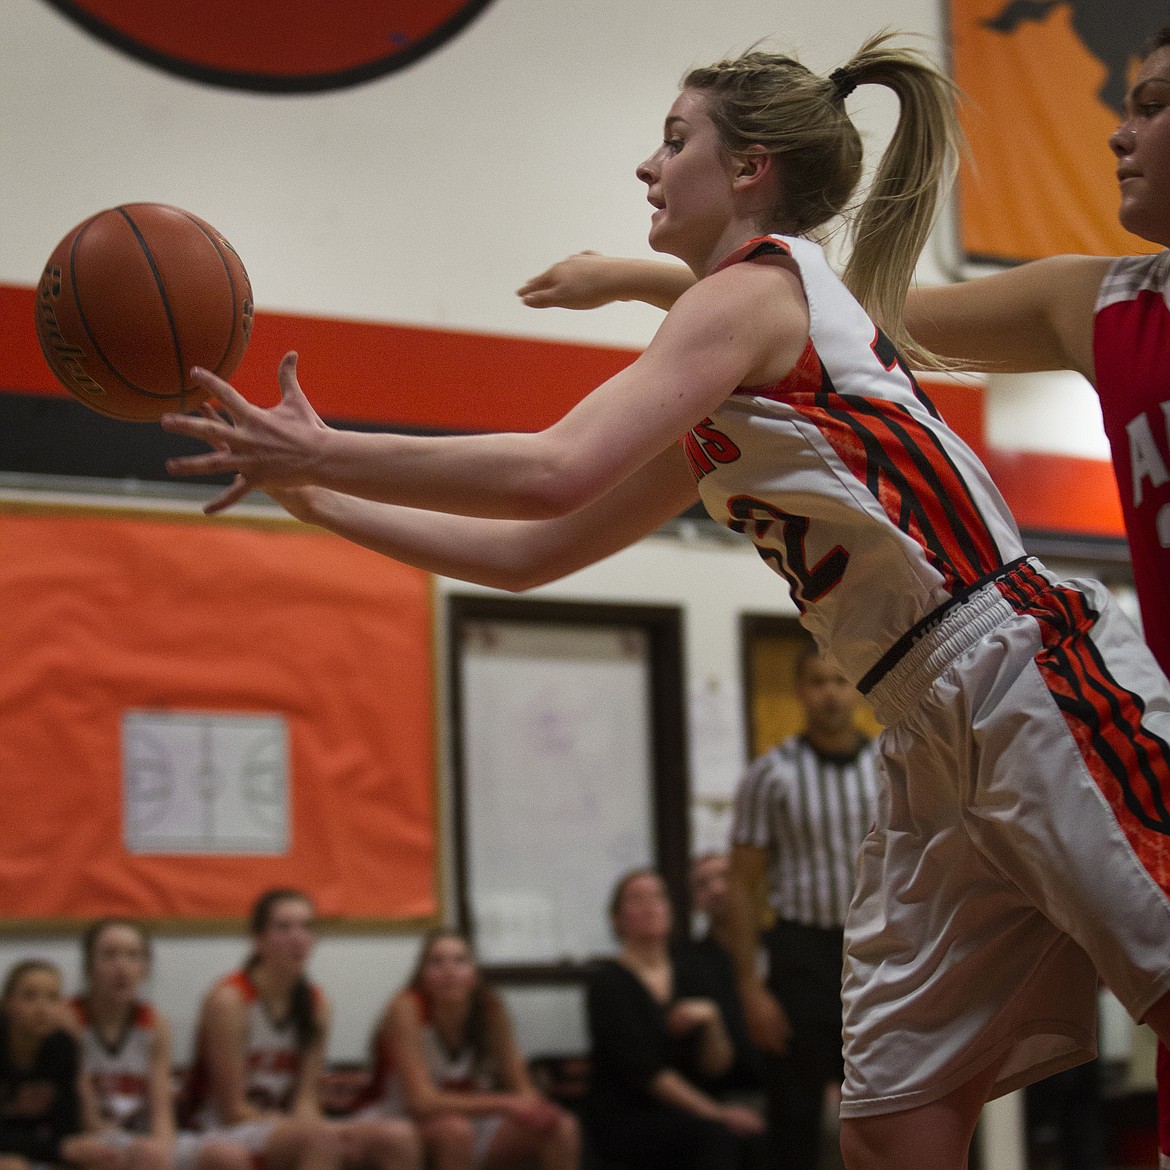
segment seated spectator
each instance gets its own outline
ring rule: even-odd
[[[672,912],[664,883],[655,871],[640,868],[620,879],[610,900],[610,917],[621,951],[616,959],[603,961],[592,976],[586,996],[593,1068],[587,1115],[591,1140],[599,1155],[634,1170],[731,1170],[750,1160],[765,1126],[757,1113],[745,1107],[720,1101],[701,1086],[722,1077],[732,1065],[735,1053],[711,983],[686,952],[671,953]]]
[[[117,1155],[107,1146],[82,1133],[78,1042],[62,1025],[64,1018],[61,974],[53,964],[36,958],[18,962],[9,972],[0,991],[0,1170],[26,1170],[56,1163],[68,1163],[83,1170],[117,1170]]]
[[[688,962],[698,967],[698,976],[709,984],[711,996],[718,1005],[731,1041],[734,1055],[732,1065],[724,1074],[709,1081],[703,1081],[703,1086],[717,1096],[752,1094],[762,1090],[764,1080],[763,1055],[749,1039],[731,951],[728,899],[730,859],[726,853],[707,852],[692,859],[690,871],[691,900],[693,909],[704,916],[706,932],[687,946]]]
[[[253,910],[251,924],[253,951],[243,968],[216,983],[204,999],[197,1030],[196,1059],[189,1090],[188,1107],[196,1127],[206,1134],[244,1145],[254,1157],[263,1157],[266,1170],[336,1170],[341,1166],[361,1166],[379,1170],[414,1170],[421,1166],[421,1153],[415,1128],[405,1119],[337,1123],[324,1119],[317,1094],[327,1043],[330,1010],[324,994],[305,975],[314,940],[314,907],[308,896],[296,890],[273,890],[260,897]]]
[[[119,1170],[161,1170],[182,1162],[201,1170],[251,1170],[251,1159],[244,1147],[227,1142],[201,1142],[192,1134],[177,1135],[174,1117],[170,1029],[165,1018],[140,996],[150,968],[150,941],[140,925],[125,919],[107,918],[94,923],[82,938],[85,991],[71,1002],[80,1046],[83,1114],[88,1132],[119,1155]]]
[[[579,1134],[573,1116],[538,1093],[531,1081],[502,999],[483,982],[468,942],[458,932],[442,928],[425,938],[412,979],[388,1003],[375,1034],[375,1073],[365,1116],[414,1117],[433,1170],[515,1170],[532,1164],[543,1170],[575,1170],[579,1163]]]

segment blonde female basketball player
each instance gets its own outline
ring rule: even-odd
[[[988,372],[1022,372],[1056,369],[1076,370],[1098,389],[1121,496],[1145,638],[1164,673],[1170,671],[1170,425],[1170,251],[1155,254],[1128,257],[1060,256],[1016,267],[997,275],[948,286],[914,288],[908,293],[905,319],[909,333],[932,351]],[[1170,25],[1153,37],[1127,96],[1126,116],[1110,138],[1121,196],[1119,216],[1123,226],[1147,241],[1170,248]],[[528,282],[518,293],[532,307],[592,308],[616,300],[639,299],[666,309],[694,282],[694,274],[681,266],[579,253]],[[1160,1160],[1162,1170],[1170,1170],[1170,1050],[1158,1045]]]
[[[984,1099],[1087,1058],[1092,1049],[1096,964],[1132,1013],[1170,1037],[1170,814],[1170,694],[1164,677],[1104,590],[1088,582],[1060,582],[1024,553],[1014,521],[982,466],[946,425],[909,374],[900,354],[927,362],[904,334],[899,312],[946,174],[954,125],[949,83],[921,58],[877,37],[827,79],[784,57],[758,52],[689,73],[666,119],[663,144],[637,169],[652,207],[650,245],[684,261],[697,279],[678,299],[644,353],[544,432],[432,438],[338,432],[322,425],[300,391],[291,354],[281,367],[282,404],[260,411],[206,372],[197,377],[218,395],[229,418],[169,416],[168,428],[208,441],[212,452],[173,461],[181,475],[236,470],[240,478],[209,507],[221,510],[253,487],[269,488],[295,515],[431,571],[517,589],[562,575],[630,544],[700,498],[714,517],[753,541],[764,560],[785,578],[806,626],[889,727],[881,742],[886,785],[877,825],[861,850],[858,890],[846,929],[843,1146],[849,1167],[961,1167]],[[858,214],[845,286],[808,236],[847,206],[861,175],[861,142],[843,103],[857,84],[888,86],[900,99],[900,121]]]

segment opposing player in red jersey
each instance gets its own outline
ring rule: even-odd
[[[805,625],[887,725],[880,744],[885,785],[877,824],[864,843],[846,934],[843,1148],[850,1170],[962,1168],[985,1099],[1086,1059],[1093,1049],[1097,964],[1130,1011],[1170,1038],[1170,686],[1099,583],[1058,581],[1024,552],[1015,524],[984,468],[939,416],[902,360],[929,361],[903,331],[901,305],[948,169],[955,126],[949,82],[922,58],[875,37],[829,78],[763,50],[689,73],[666,119],[663,144],[637,169],[652,207],[650,245],[684,260],[697,280],[676,302],[644,353],[552,426],[536,433],[427,437],[335,431],[320,422],[298,386],[293,354],[280,366],[281,404],[262,411],[206,371],[195,377],[218,397],[228,417],[167,416],[167,428],[207,441],[212,451],[171,462],[178,475],[237,471],[237,481],[207,507],[216,512],[262,486],[297,516],[430,571],[516,589],[563,575],[634,542],[700,498],[714,517],[752,540],[765,562],[786,579]],[[809,236],[847,208],[862,174],[862,145],[844,102],[859,83],[893,89],[901,117],[855,220],[855,243],[842,284]]]

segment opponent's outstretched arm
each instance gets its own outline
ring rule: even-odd
[[[908,293],[904,314],[905,325],[915,341],[941,356],[962,360],[975,370],[987,372],[1025,372],[1072,369],[1093,380],[1093,317],[1098,291],[1112,258],[1067,255],[1031,262],[1003,272],[950,285],[913,287]]]
[[[966,363],[975,372],[1016,372],[1073,369],[1093,379],[1092,323],[1097,293],[1112,258],[1069,255],[1033,262],[993,275],[942,286],[915,286],[909,290],[904,313],[906,326],[914,340],[936,354]],[[617,301],[639,300],[668,310],[695,279],[685,266],[661,261],[604,256],[594,252],[580,252],[558,262],[519,288],[518,294],[529,307],[587,309]]]

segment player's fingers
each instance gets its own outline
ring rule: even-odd
[[[164,430],[201,440],[211,445],[225,445],[231,436],[237,433],[236,428],[224,421],[216,414],[202,417],[186,414],[171,413],[161,416],[160,424]]]
[[[193,367],[191,371],[192,380],[209,392],[233,414],[239,411],[245,411],[251,408],[251,404],[228,383],[210,371],[200,367]]]
[[[527,291],[521,289],[517,294],[526,306],[539,308],[554,306],[555,298],[551,290],[543,289],[534,289]]]
[[[290,351],[282,358],[278,371],[278,382],[281,393],[282,402],[295,398],[304,398],[297,376],[297,366],[298,354],[294,351]]]
[[[216,474],[238,470],[238,460],[227,448],[218,448],[209,453],[169,458],[166,462],[166,468],[169,474],[180,476],[196,476]]]
[[[547,288],[550,283],[548,271],[528,280],[516,290],[516,295],[523,297],[536,293]]]
[[[231,486],[203,507],[204,514],[212,515],[225,510],[235,504],[252,490],[251,483],[242,475],[237,475]]]
[[[204,400],[199,406],[199,413],[204,417],[216,421],[223,421],[223,417],[215,407],[212,402]]]

